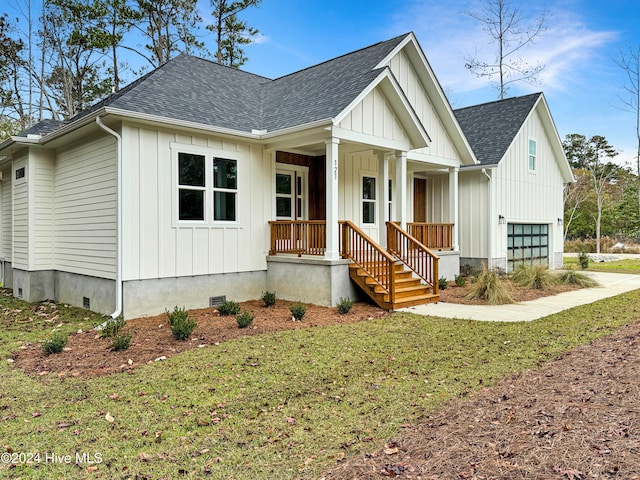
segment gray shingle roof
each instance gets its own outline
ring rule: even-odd
[[[481,165],[495,165],[499,163],[509,147],[542,93],[535,93],[529,95],[501,100],[454,110],[455,115],[472,149]]]
[[[373,68],[383,59],[408,35],[402,35],[274,80],[223,66],[210,61],[182,54],[112,95],[77,115],[72,121],[82,117],[104,106],[135,112],[194,122],[222,128],[249,132],[253,129],[272,131],[334,117],[346,108],[381,71]]]
[[[21,132],[18,136],[23,137],[27,137],[27,135],[39,135],[44,136],[52,132],[64,124],[65,122],[57,120],[49,119],[45,119],[35,124],[29,128]]]

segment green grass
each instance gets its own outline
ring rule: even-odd
[[[640,274],[640,258],[638,259],[625,259],[607,262],[595,262],[591,260],[589,262],[589,268],[584,271],[606,272],[617,273]],[[565,267],[570,267],[579,268],[577,257],[564,257],[564,263]]]
[[[34,307],[3,297],[0,308],[4,311],[0,325],[0,451],[54,453],[58,455],[99,454],[102,460],[95,471],[88,471],[89,464],[71,465],[44,463],[10,469],[0,464],[0,478],[156,478],[315,479],[341,459],[373,450],[398,433],[404,423],[416,422],[430,410],[452,398],[467,395],[514,372],[535,367],[569,349],[606,334],[640,317],[640,290],[527,323],[501,323],[454,320],[400,313],[379,320],[324,328],[311,328],[245,338],[191,351],[128,372],[95,379],[60,378],[54,374],[33,378],[5,361],[24,341],[35,342],[47,339],[55,327],[68,332],[98,324],[104,320],[85,311],[56,306],[60,320],[56,325],[33,318]],[[107,412],[114,420],[106,421]]]

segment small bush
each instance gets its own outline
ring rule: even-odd
[[[578,263],[583,270],[587,269],[589,266],[589,255],[585,252],[580,252],[578,256]]]
[[[115,319],[109,319],[105,324],[100,334],[102,338],[113,338],[117,336],[125,325],[125,320],[121,316]]]
[[[456,286],[460,287],[464,287],[466,284],[466,276],[462,275],[456,275],[455,278],[455,282]]]
[[[492,305],[515,303],[509,292],[508,285],[499,276],[495,270],[490,270],[485,267],[476,280],[467,296],[470,299],[483,299]]]
[[[254,315],[249,312],[246,310],[236,316],[237,323],[239,328],[244,328],[248,327],[252,323],[254,319]]]
[[[448,282],[446,278],[444,277],[440,277],[438,280],[438,286],[440,290],[444,290],[447,288],[448,284]]]
[[[132,334],[118,334],[112,337],[112,351],[121,351],[126,350],[129,348],[132,337]]]
[[[241,310],[239,303],[232,301],[228,300],[218,306],[218,311],[221,316],[230,316],[239,314]]]
[[[306,306],[301,303],[297,302],[291,305],[290,305],[289,309],[294,319],[298,321],[302,320],[306,312]]]
[[[542,290],[547,290],[557,284],[557,279],[549,270],[547,265],[537,264],[539,265],[521,265],[512,273],[511,277],[513,281],[524,288]]]
[[[68,341],[68,336],[60,332],[55,332],[52,337],[52,338],[46,341],[45,342],[42,347],[43,351],[48,355],[62,352]]]
[[[339,314],[345,314],[349,312],[353,306],[354,302],[352,298],[346,297],[340,297],[340,298],[336,305]]]
[[[560,274],[558,278],[559,282],[563,284],[572,285],[576,285],[582,288],[587,288],[600,286],[598,282],[586,275],[573,269],[568,269],[568,270]]]
[[[171,328],[173,337],[179,340],[186,340],[197,326],[196,321],[189,317],[188,313],[184,307],[181,308],[176,306],[173,312],[166,311],[168,318],[168,322]]]
[[[276,301],[276,293],[267,291],[263,292],[261,298],[263,302],[265,307],[270,307],[275,305]]]

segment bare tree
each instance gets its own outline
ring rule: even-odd
[[[532,24],[523,25],[524,21],[520,8],[512,5],[509,0],[486,0],[485,8],[479,11],[466,13],[479,22],[491,38],[490,43],[496,44],[496,51],[494,59],[490,61],[477,58],[477,54],[465,58],[465,67],[478,77],[497,79],[497,85],[500,100],[505,98],[509,85],[516,82],[525,81],[531,83],[537,83],[538,75],[546,68],[544,64],[532,64],[525,60],[521,55],[526,47],[534,42],[546,30],[546,14],[541,14]]]
[[[627,53],[621,52],[619,58],[616,63],[627,74],[627,82],[623,87],[628,96],[621,98],[624,107],[632,112],[635,117],[635,123],[637,147],[636,154],[636,173],[638,189],[638,205],[640,211],[640,44],[635,49],[630,47]]]
[[[573,172],[576,181],[566,186],[564,190],[564,241],[566,241],[572,222],[578,219],[581,214],[580,208],[590,193],[590,176],[588,171],[583,169],[574,169]]]

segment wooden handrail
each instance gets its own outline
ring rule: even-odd
[[[395,300],[395,294],[393,286],[395,279],[395,266],[396,259],[382,248],[354,224],[349,221],[339,221],[341,245],[340,251],[343,258],[349,258],[354,263],[364,270],[385,292],[389,294],[389,299],[392,305]]]
[[[269,221],[270,229],[270,246],[269,255],[275,255],[279,253],[296,254],[299,256],[306,255],[315,255],[324,256],[326,249],[326,222],[323,220],[279,220],[277,221]]]
[[[407,229],[410,234],[421,243],[430,249],[447,250],[453,250],[453,223],[421,223],[415,222],[407,224]]]
[[[416,275],[432,287],[432,291],[435,296],[439,293],[438,276],[438,256],[435,254],[413,236],[392,222],[387,222],[387,248],[390,253],[394,255],[408,267],[416,273]]]

